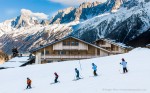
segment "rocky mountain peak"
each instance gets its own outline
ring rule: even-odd
[[[83,2],[82,5],[81,3],[79,7],[82,8],[86,8],[91,7],[91,3],[89,2]]]
[[[88,8],[96,6],[102,3],[100,2],[97,1],[93,2],[84,2],[81,4],[80,4],[79,8]]]
[[[91,4],[94,6],[96,6],[102,3],[100,2],[96,1]]]
[[[116,12],[120,7],[123,3],[123,1],[121,0],[114,0],[115,2],[115,3],[111,11],[112,12]]]
[[[13,27],[18,28],[22,27],[26,27],[30,25],[33,25],[40,24],[41,21],[47,19],[48,17],[46,14],[42,13],[34,13],[31,11],[26,9],[22,9],[21,12],[20,16],[18,16],[15,20],[11,22]]]
[[[59,10],[58,13],[62,13],[67,14],[74,9],[74,7],[70,7],[62,10]]]

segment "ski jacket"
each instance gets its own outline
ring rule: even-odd
[[[124,69],[127,65],[127,62],[123,61],[120,63],[123,67]]]
[[[79,70],[75,70],[76,74],[79,75]]]
[[[58,78],[59,77],[57,73],[55,73],[55,77]]]
[[[93,65],[92,68],[93,70],[97,70],[97,66],[95,65]]]
[[[31,85],[31,81],[32,82],[29,78],[27,81],[27,84]]]

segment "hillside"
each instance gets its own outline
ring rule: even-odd
[[[80,60],[81,65],[82,69],[80,69],[79,61],[77,60],[73,61],[69,61],[57,63],[53,63],[47,64],[37,65],[22,67],[15,68],[3,70],[0,70],[1,79],[0,80],[0,92],[3,93],[109,93],[117,93],[115,92],[122,93],[150,93],[150,85],[149,81],[150,73],[149,75],[150,70],[149,65],[150,65],[149,61],[150,49],[138,48],[137,48],[128,53],[124,54],[111,56],[92,59]],[[129,72],[126,74],[121,74],[122,68],[119,64],[122,58],[126,58],[124,59],[128,62],[128,66]],[[92,73],[91,64],[93,61],[98,67],[98,71],[97,71],[99,75],[98,77],[90,77],[93,76]],[[81,76],[84,78],[78,81],[71,81],[74,79],[75,75],[74,68],[77,68],[76,67],[80,70]],[[33,88],[28,90],[24,90],[26,87],[26,79],[27,77],[31,78],[33,85],[32,83]],[[53,76],[54,71],[58,73],[60,77],[59,79],[60,83],[51,85],[50,84],[54,79],[54,74]]]

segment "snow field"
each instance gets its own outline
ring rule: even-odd
[[[149,64],[150,65],[149,59],[150,55],[150,49],[141,48],[137,48],[128,53],[124,54],[117,55],[92,59],[80,60],[82,70],[80,69],[79,60],[54,63],[38,65],[34,65],[30,66],[13,68],[4,70],[0,70],[0,93],[150,93],[150,85],[149,81],[150,73],[149,74],[150,70]],[[125,59],[128,63],[128,65],[129,73],[125,74],[120,74],[120,71],[122,71],[122,68],[120,64],[122,58],[126,58]],[[81,76],[85,79],[83,79],[76,81],[72,81],[75,77],[75,73],[74,68],[77,68],[76,67],[80,70]],[[93,76],[93,72],[92,68],[91,63],[95,63],[97,65],[98,69],[97,73],[100,75],[97,77],[91,77],[89,76]],[[24,90],[26,87],[26,78],[29,77],[32,81],[32,86],[33,88],[28,90]],[[60,83],[51,85],[49,84],[52,83],[54,79],[54,72],[58,72],[59,78]]]

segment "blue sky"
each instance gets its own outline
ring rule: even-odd
[[[85,1],[89,1],[87,0],[0,0],[0,22],[4,22],[2,21],[9,19],[14,18],[19,15],[20,15],[20,10],[23,9],[28,9],[32,11],[33,12],[41,12],[46,14],[50,16],[54,15],[54,12],[55,14],[58,10],[66,8],[70,6],[76,6]],[[102,2],[106,0],[97,0]],[[88,0],[91,1],[97,1],[95,0]]]

